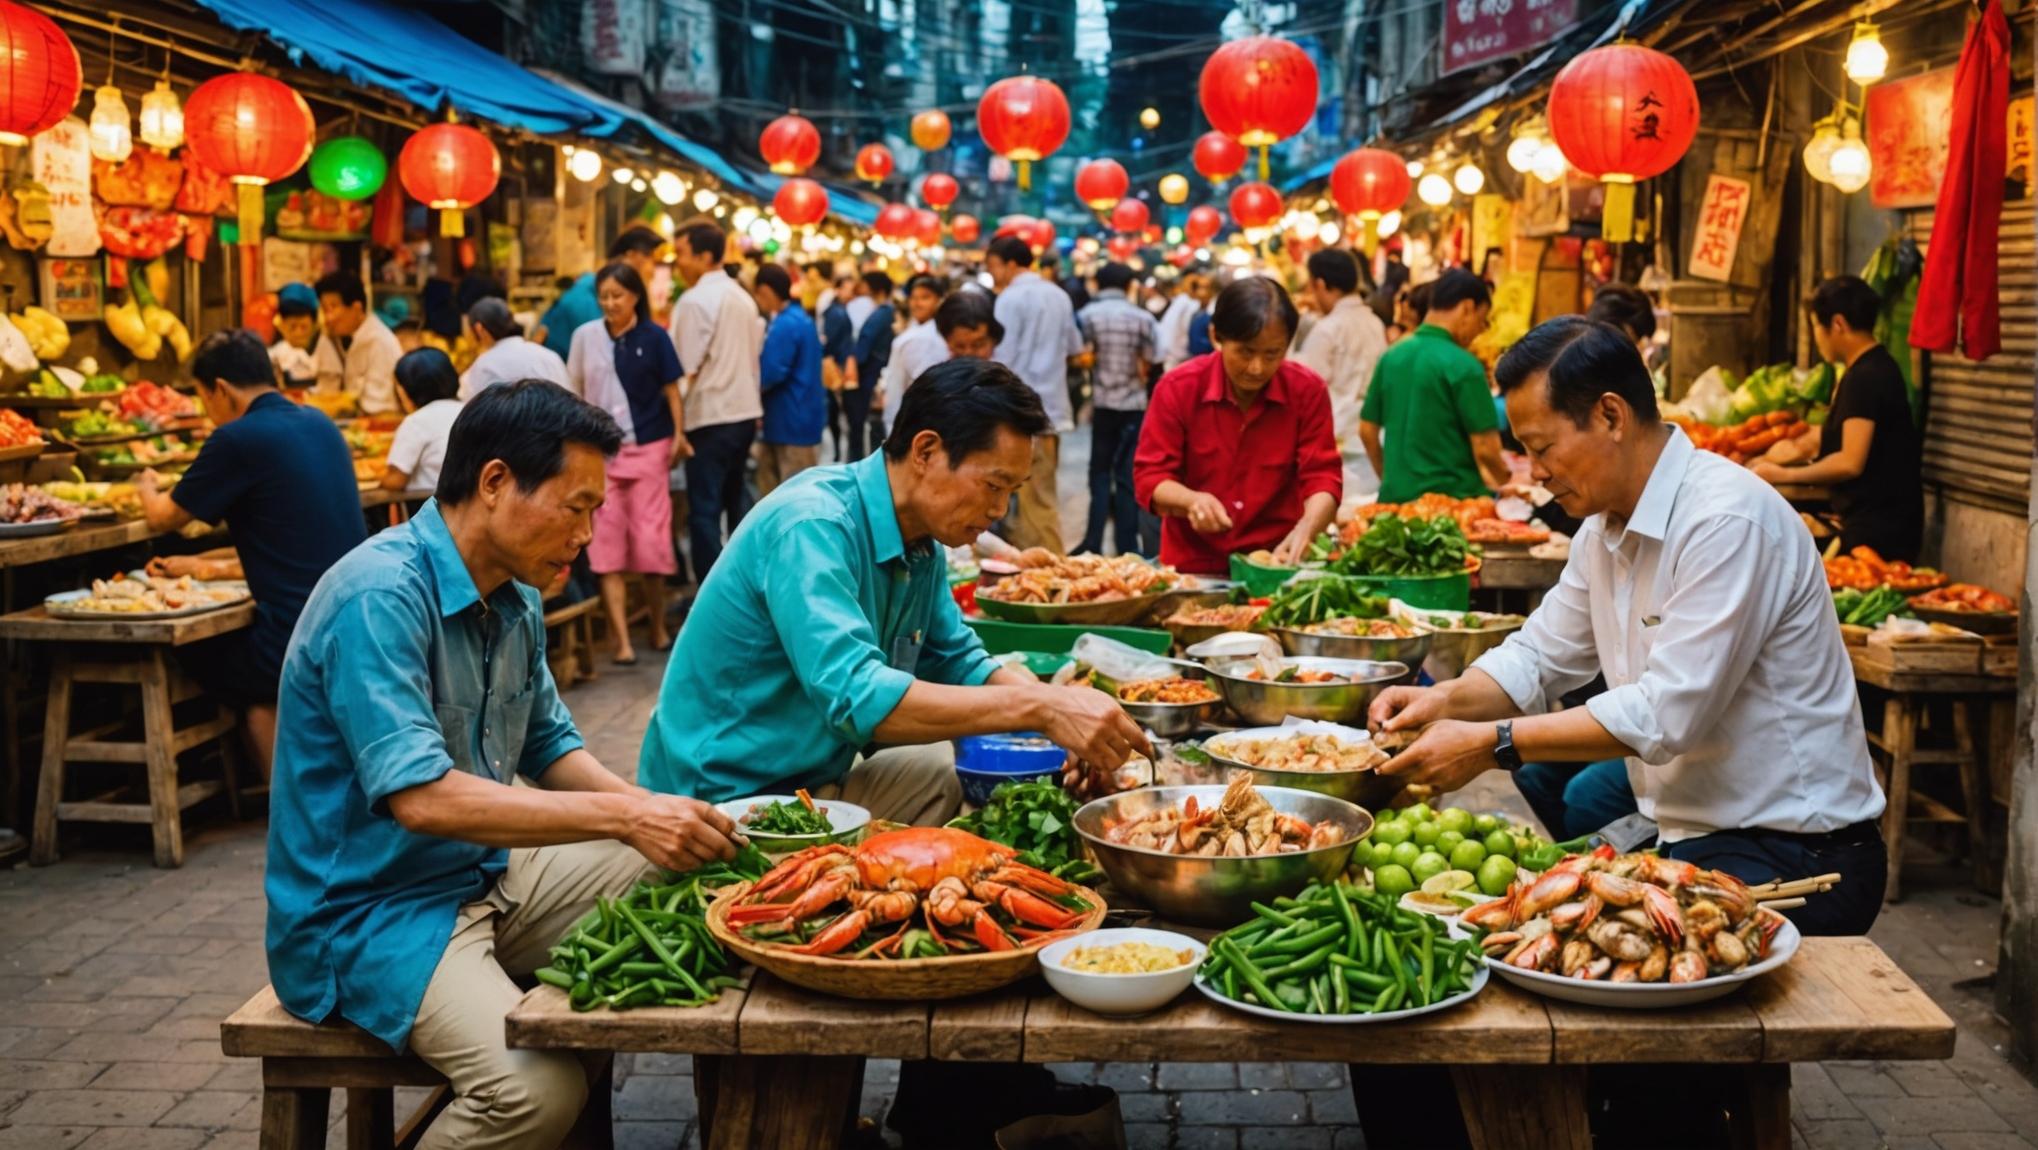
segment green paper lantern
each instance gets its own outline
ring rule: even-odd
[[[344,200],[361,200],[375,195],[384,184],[388,170],[387,159],[374,143],[360,136],[343,136],[327,140],[316,147],[309,162],[311,184],[319,192]]]

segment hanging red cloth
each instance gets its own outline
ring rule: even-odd
[[[1997,248],[2006,167],[2008,90],[2010,80],[2009,31],[1999,0],[1988,0],[1969,31],[1956,73],[1950,148],[1946,175],[1937,199],[1934,229],[1922,276],[1910,337],[1912,347],[1933,352],[1952,352],[1957,339],[1966,358],[1981,361],[2001,349],[1998,299]]]

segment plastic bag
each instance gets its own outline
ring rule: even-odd
[[[1702,422],[1717,425],[1727,417],[1732,398],[1725,369],[1715,365],[1700,375],[1681,401],[1681,406]]]
[[[1098,674],[1119,683],[1170,677],[1178,668],[1164,657],[1140,650],[1120,641],[1092,633],[1085,633],[1077,638],[1071,650],[1072,658],[1093,668]]]

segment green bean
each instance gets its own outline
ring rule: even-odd
[[[1357,986],[1360,990],[1376,994],[1380,991],[1391,988],[1396,985],[1393,979],[1374,972],[1349,968],[1340,968],[1344,981]]]
[[[588,963],[586,968],[591,975],[616,966],[642,946],[642,939],[635,937],[628,937],[612,946]]]
[[[1296,918],[1267,905],[1255,901],[1250,904],[1253,911],[1259,916],[1283,926],[1294,926],[1298,923]]]
[[[548,966],[540,968],[533,975],[541,982],[570,991],[575,984],[573,977],[565,972],[553,967]]]
[[[1230,940],[1223,940],[1218,945],[1226,951],[1226,957],[1241,979],[1259,998],[1262,1003],[1276,1009],[1289,1011],[1289,1007],[1274,994],[1262,977],[1260,972],[1242,952]]]
[[[1295,954],[1311,951],[1328,943],[1333,943],[1343,933],[1344,927],[1339,924],[1334,924],[1276,943],[1264,943],[1251,949],[1246,953],[1255,958],[1271,955]]]
[[[1316,949],[1283,965],[1263,972],[1269,981],[1291,975],[1302,975],[1309,974],[1319,969],[1324,965],[1335,950],[1335,942],[1327,942]]]
[[[1425,934],[1421,945],[1419,986],[1421,997],[1420,1005],[1428,1006],[1432,1001],[1431,990],[1434,974],[1434,934]]]
[[[1352,1013],[1347,979],[1339,972],[1333,971],[1329,977],[1333,995],[1335,1012],[1340,1015]]]
[[[1397,990],[1395,986],[1390,985],[1379,992],[1375,998],[1368,1013],[1384,1013]]]
[[[1345,929],[1345,948],[1344,952],[1347,957],[1357,958],[1357,948],[1361,945],[1362,937],[1356,914],[1344,891],[1343,883],[1333,883],[1330,888]]]

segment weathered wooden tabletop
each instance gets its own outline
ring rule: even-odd
[[[1850,645],[1848,649],[1856,681],[1894,692],[1971,696],[1976,695],[2010,695],[2015,693],[2017,682],[2015,676],[2005,676],[1935,672],[1900,671],[1870,656],[1866,646]]]
[[[0,639],[35,641],[182,646],[248,627],[254,620],[255,605],[251,599],[229,607],[168,619],[132,619],[113,616],[103,619],[80,620],[51,617],[42,604],[0,616]]]

